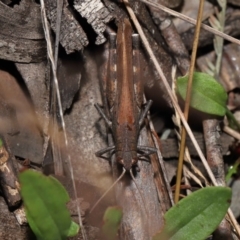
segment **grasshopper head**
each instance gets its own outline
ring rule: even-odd
[[[122,155],[117,156],[117,162],[118,162],[123,165],[123,166],[128,172],[132,167],[132,166],[136,164],[138,160],[137,156],[135,151],[125,151],[120,154]]]

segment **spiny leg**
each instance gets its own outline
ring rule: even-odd
[[[137,104],[139,108],[142,108],[143,96],[143,89],[142,78],[140,52],[140,38],[138,34],[134,34],[132,35],[133,51],[133,72],[134,84],[134,88],[136,99]],[[152,104],[152,102],[150,99],[145,106],[145,107],[140,116],[139,121],[140,128]]]
[[[139,121],[139,125],[141,128],[142,123],[143,124],[145,117],[146,117],[149,110],[151,106],[153,101],[151,100],[149,100],[146,104],[144,109],[141,114]]]
[[[157,152],[157,150],[156,149],[152,147],[143,146],[139,146],[137,147],[138,155],[138,160],[145,161],[149,163],[150,163],[150,159],[149,158],[145,158],[148,156]],[[139,172],[140,172],[140,169],[138,165],[135,165],[136,171]]]
[[[143,83],[141,67],[140,45],[140,38],[138,34],[133,34],[132,37],[133,56],[132,60],[133,64],[133,75],[134,89],[136,101],[138,108],[141,109],[143,101]]]
[[[111,122],[103,111],[101,107],[100,108],[99,104],[94,104],[94,105],[98,111],[99,113],[103,118],[109,127],[112,128],[112,122]]]
[[[107,76],[106,81],[107,79],[106,86],[106,97],[108,101],[108,104],[105,101],[106,108],[109,103],[109,106],[111,109],[114,103],[114,102],[116,91],[116,34],[110,32],[109,35],[109,53],[107,71]],[[103,110],[98,104],[93,105],[95,106],[101,116],[105,121],[111,130],[112,126],[112,122],[109,119],[109,113],[108,111],[106,115]],[[106,148],[105,148],[95,153],[96,156],[105,159],[109,160],[110,159],[102,155],[104,154],[111,151],[115,149],[115,146],[111,146]]]
[[[156,148],[144,146],[138,146],[137,149],[139,152],[143,152],[141,154],[141,156],[148,156],[152,154],[157,152]]]
[[[109,107],[111,110],[114,105],[116,100],[117,86],[117,68],[116,61],[117,63],[116,42],[116,34],[114,33],[110,33],[109,36],[109,55],[108,59],[107,78],[107,89],[106,93],[108,101]]]
[[[100,150],[95,153],[96,156],[104,159],[109,160],[109,158],[102,155],[104,154],[111,151],[115,149],[115,146],[111,146]]]

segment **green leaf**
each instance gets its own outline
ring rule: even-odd
[[[64,188],[58,180],[52,177],[48,177],[38,172],[30,170],[27,170],[19,174],[19,178],[21,186],[21,193],[23,200],[26,212],[27,219],[31,228],[35,234],[38,240],[61,240],[66,239],[68,234],[71,223],[70,213],[68,211],[66,207],[66,203],[70,200],[68,194]]]
[[[165,215],[165,225],[161,232],[154,236],[152,240],[202,240],[206,238],[214,231],[221,221],[225,215],[230,204],[231,200],[231,189],[226,187],[206,187],[195,192],[188,196],[183,199],[168,211]]]
[[[78,224],[73,221],[72,220],[67,236],[69,237],[73,237],[77,235],[79,231],[80,227]]]
[[[104,222],[102,228],[102,232],[104,236],[104,239],[108,240],[112,240],[116,239],[117,234],[118,230],[122,217],[122,211],[120,207],[109,207],[105,212],[103,219]]]
[[[213,77],[205,73],[195,72],[193,76],[191,103],[190,105],[194,108],[200,111],[210,114],[220,116],[224,116],[226,112],[226,108],[227,94],[222,85],[217,82]],[[177,79],[177,92],[185,101],[187,88],[188,76],[184,76]]]

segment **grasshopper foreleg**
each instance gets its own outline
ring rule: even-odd
[[[115,146],[111,146],[100,150],[95,153],[96,156],[104,159],[109,160],[109,157],[103,156],[103,154],[104,154],[111,151],[115,149]]]
[[[99,113],[103,118],[109,127],[112,128],[112,122],[111,122],[103,111],[101,107],[100,108],[99,104],[94,104],[95,108],[97,109]]]

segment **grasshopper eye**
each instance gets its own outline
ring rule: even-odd
[[[132,160],[132,165],[134,165],[138,162],[138,158],[137,157],[133,157]]]
[[[124,165],[124,160],[120,157],[119,156],[116,160],[117,162],[123,165]]]

